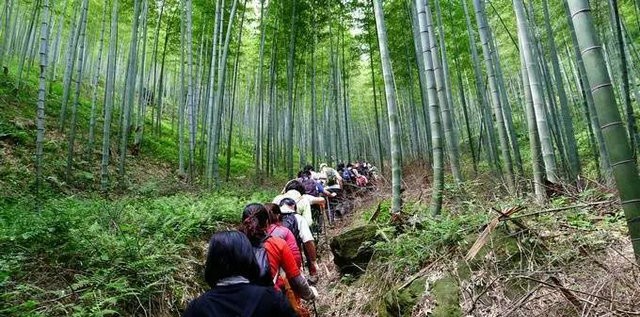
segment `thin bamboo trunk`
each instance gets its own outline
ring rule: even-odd
[[[436,81],[433,62],[429,32],[428,31],[424,0],[415,0],[416,8],[418,12],[418,21],[421,39],[422,55],[425,67],[426,86],[427,88],[429,105],[433,155],[433,178],[431,207],[430,207],[432,214],[436,215],[440,214],[442,206],[444,183],[443,155],[442,148],[440,112],[436,87]]]
[[[76,25],[81,6],[76,6],[76,10],[74,10],[73,24],[72,24],[66,56],[66,64],[63,82],[63,95],[59,123],[59,128],[62,132],[64,128],[66,120],[66,109],[69,97],[71,86],[72,75],[75,64],[77,49],[77,44],[79,33],[79,26]]]
[[[463,179],[460,169],[458,145],[456,143],[455,131],[453,129],[453,113],[451,110],[451,105],[447,91],[448,89],[445,78],[448,74],[444,74],[443,65],[438,54],[439,50],[438,43],[433,25],[433,21],[429,1],[425,1],[425,14],[427,31],[429,35],[430,48],[434,70],[439,103],[441,113],[447,152],[449,157],[450,165],[455,182],[459,185]],[[446,59],[446,56],[442,56],[442,60]],[[443,37],[440,42],[445,42]]]
[[[187,89],[186,106],[188,118],[189,136],[189,164],[188,168],[189,180],[192,182],[194,178],[195,160],[196,130],[197,130],[194,97],[193,68],[192,37],[193,33],[192,26],[192,7],[191,0],[186,0],[185,3],[186,25],[186,38],[187,60]]]
[[[568,100],[561,74],[557,50],[554,38],[554,33],[551,24],[548,7],[548,0],[543,0],[543,9],[545,20],[545,28],[548,39],[553,70],[553,74],[555,79],[555,85],[557,88],[560,105],[562,123],[562,127],[564,131],[566,151],[569,165],[569,178],[575,181],[581,171],[580,160],[579,160],[577,144],[575,137],[575,133],[571,117]]]
[[[374,56],[372,40],[372,33],[375,32],[377,40],[377,28],[373,28],[373,31],[369,30],[367,34],[369,49],[369,58],[373,93],[375,126],[376,126],[376,133],[378,144],[378,162],[381,170],[384,170],[383,146],[380,123],[380,117],[378,109],[377,91],[377,87],[375,75],[374,61],[373,60]]]
[[[98,90],[102,67],[102,62],[106,22],[106,18],[108,6],[108,0],[105,0],[102,16],[100,36],[98,52],[98,57],[96,65],[97,68],[92,82],[91,107],[88,143],[85,153],[85,155],[90,162],[93,160],[93,154],[95,139],[96,114],[97,110],[96,100],[98,95]]]
[[[135,133],[134,148],[137,153],[141,152],[145,124],[146,112],[146,108],[149,101],[150,94],[148,88],[144,81],[145,73],[147,49],[148,22],[147,21],[149,6],[147,1],[145,1],[141,20],[143,24],[142,41],[141,60],[140,65],[138,89],[139,89],[138,96],[138,110],[136,122],[133,126],[136,126]]]
[[[464,10],[466,23],[473,66],[476,88],[476,97],[478,101],[484,126],[487,131],[487,135],[484,139],[488,147],[487,151],[489,160],[489,164],[494,172],[499,172],[498,156],[495,144],[495,133],[493,124],[493,120],[490,113],[488,101],[485,92],[484,94],[485,86],[482,72],[481,72],[478,54],[475,39],[475,35],[471,23],[470,17],[467,6],[466,0],[462,0],[462,5]],[[480,146],[478,153],[481,153]]]
[[[103,128],[102,149],[101,172],[101,189],[104,193],[108,188],[109,182],[109,173],[108,169],[110,154],[110,137],[112,114],[112,110],[114,102],[114,92],[116,72],[117,36],[118,24],[118,0],[114,0],[111,17],[110,36],[106,78],[104,100],[104,119]]]
[[[374,9],[374,13],[376,24],[384,80],[390,130],[391,147],[392,183],[392,206],[391,211],[393,214],[402,212],[402,205],[401,188],[402,176],[399,145],[400,141],[398,122],[398,116],[396,106],[396,100],[395,89],[392,76],[393,72],[388,47],[387,32],[381,0],[372,0]]]
[[[72,179],[71,175],[75,145],[75,141],[77,126],[77,114],[79,105],[82,79],[84,68],[84,57],[85,41],[87,24],[87,20],[89,1],[85,0],[82,2],[80,26],[79,30],[80,34],[79,38],[80,44],[79,50],[80,52],[78,59],[78,67],[75,82],[75,92],[72,110],[71,125],[68,137],[68,150],[65,174],[65,178],[69,181]]]
[[[544,183],[544,165],[541,159],[541,153],[539,135],[537,129],[537,121],[536,119],[528,73],[526,63],[523,52],[528,49],[522,41],[523,37],[519,36],[521,68],[521,74],[524,92],[524,104],[527,121],[528,132],[529,136],[529,143],[531,154],[531,160],[533,175],[533,185],[536,201],[540,204],[544,203],[546,199],[546,193]]]
[[[212,140],[210,140],[213,144],[213,153],[214,157],[213,164],[213,177],[217,186],[219,183],[219,170],[218,166],[219,140],[222,129],[222,123],[221,119],[223,115],[222,111],[223,107],[226,71],[229,45],[231,38],[231,33],[238,0],[234,0],[230,14],[224,43],[221,54],[221,59],[218,68],[218,84],[216,94],[217,100],[215,104],[217,109],[217,112],[213,119],[214,135]]]
[[[45,131],[45,112],[46,86],[46,77],[48,62],[49,22],[50,7],[49,0],[44,0],[41,19],[40,44],[40,67],[36,122],[37,128],[35,162],[36,168],[35,193],[37,198],[36,205],[37,211],[41,210],[42,204],[42,200],[40,194],[42,188],[43,170],[42,172],[43,162],[43,154]],[[5,33],[5,41],[7,40]]]
[[[515,191],[514,177],[513,172],[513,166],[510,152],[510,147],[507,132],[504,121],[503,112],[500,98],[498,85],[495,73],[495,67],[493,58],[489,44],[491,39],[489,25],[487,24],[483,1],[479,0],[473,0],[480,37],[482,43],[483,53],[485,60],[492,104],[497,125],[505,172],[507,189],[511,192]]]
[[[237,90],[236,92],[238,74],[239,72],[239,65],[243,31],[243,27],[246,15],[246,9],[242,10],[242,16],[239,27],[239,31],[237,43],[238,49],[235,58],[233,74],[233,80],[231,97],[229,127],[227,143],[226,164],[226,168],[225,181],[229,182],[230,177],[231,157],[232,142],[234,119],[235,108],[236,98]],[[246,8],[247,1],[245,0],[242,8]]]
[[[264,108],[263,76],[264,60],[264,51],[266,35],[266,22],[265,15],[269,12],[265,12],[265,0],[261,0],[260,15],[261,41],[260,39],[259,55],[258,76],[256,80],[257,84],[258,101],[259,105],[258,111],[261,112]],[[255,154],[255,173],[256,179],[260,184],[262,181],[262,158],[263,152],[262,139],[263,131],[262,120],[258,120],[256,127]]]
[[[313,10],[313,23],[312,21],[313,29],[313,40],[311,50],[311,116],[310,114],[311,124],[310,128],[311,130],[311,163],[314,168],[317,168],[317,147],[318,143],[317,138],[317,122],[316,118],[317,114],[316,87],[316,69],[315,50],[317,46],[318,39],[317,38],[317,15],[316,11],[317,9],[314,5]]]
[[[297,14],[296,16],[297,1],[294,1],[292,6],[291,23],[290,28],[289,51],[287,69],[287,76],[288,98],[287,109],[285,112],[285,128],[287,128],[286,165],[287,174],[290,179],[294,177],[293,157],[294,143],[293,132],[294,124],[293,120],[294,116],[293,114],[294,110],[294,94],[293,90],[295,82],[295,59],[296,37],[296,30],[295,25]]]
[[[138,30],[140,11],[140,0],[134,0],[134,8],[131,41],[126,76],[125,88],[123,94],[123,105],[122,118],[123,123],[121,127],[120,144],[120,157],[118,173],[119,177],[120,188],[125,190],[126,186],[125,169],[128,150],[128,141],[130,130],[130,122],[132,109],[134,100],[135,86],[135,82],[137,70],[137,56]]]
[[[518,29],[522,43],[522,49],[525,61],[537,123],[538,134],[539,134],[546,175],[547,179],[554,183],[559,181],[555,161],[555,156],[548,125],[547,118],[547,114],[544,108],[544,100],[542,88],[540,80],[541,77],[537,62],[537,57],[534,55],[536,50],[532,41],[527,22],[524,7],[522,0],[513,0],[516,16],[518,23]]]

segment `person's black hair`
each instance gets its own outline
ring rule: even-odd
[[[337,166],[337,170],[340,171],[341,171],[345,168],[345,164],[343,163],[339,163]]]
[[[267,230],[269,216],[267,211],[263,205],[258,203],[251,203],[246,206],[243,211],[242,217],[242,221],[241,230],[249,239],[252,244],[255,245],[259,244],[262,239],[266,236],[266,228]]]
[[[302,177],[311,178],[312,174],[311,175],[311,171],[302,171],[301,174],[302,175],[298,177]]]
[[[259,275],[259,269],[252,245],[246,236],[240,232],[236,231],[222,231],[214,234],[210,239],[205,268],[205,280],[212,289],[222,279],[234,276],[242,276],[252,281],[257,280]]]
[[[295,190],[297,191],[302,195],[306,194],[306,191],[302,183],[296,180],[291,180],[287,185],[284,191]]]
[[[281,214],[280,206],[276,204],[272,203],[265,203],[264,206],[268,213],[269,217],[269,222],[270,224],[274,224],[280,222]]]
[[[309,172],[314,170],[313,166],[311,165],[306,165],[305,167],[304,165],[303,171],[307,172],[308,170]]]
[[[297,178],[299,178],[303,177],[303,175],[304,171],[299,171],[297,174]]]
[[[287,198],[289,197],[285,198],[284,198],[280,201],[279,206],[281,207],[285,205],[292,206],[296,206],[296,202],[291,198]]]

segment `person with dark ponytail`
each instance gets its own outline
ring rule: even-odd
[[[271,236],[278,237],[284,240],[287,244],[289,248],[292,252],[300,269],[302,266],[302,256],[295,235],[286,227],[282,225],[281,218],[282,214],[279,205],[271,203],[267,203],[263,205],[267,210],[269,217],[269,221],[268,234]]]
[[[205,267],[205,279],[211,289],[190,303],[183,315],[184,317],[209,316],[276,317],[282,316],[293,317],[297,316],[284,295],[270,287],[255,285],[259,270],[251,244],[245,235],[237,231],[227,231],[214,234],[210,241]]]
[[[275,287],[286,292],[289,286],[295,297],[296,302],[294,304],[292,296],[287,296],[292,304],[293,307],[299,315],[308,315],[308,313],[300,303],[299,298],[307,300],[314,300],[317,296],[317,291],[314,287],[310,286],[298,267],[294,257],[286,242],[280,238],[268,235],[267,231],[269,223],[268,221],[269,217],[266,208],[261,204],[253,203],[245,206],[242,217],[243,221],[240,230],[246,235],[254,248],[254,252],[258,257],[260,248],[264,248],[267,256],[270,276],[275,282]],[[283,270],[286,278],[280,275]],[[257,259],[259,266],[261,261]]]

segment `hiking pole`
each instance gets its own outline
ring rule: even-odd
[[[317,311],[316,302],[314,299],[312,302],[315,316],[317,317],[319,316]]]

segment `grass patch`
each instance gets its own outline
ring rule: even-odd
[[[134,315],[145,310],[149,312],[170,311],[177,313],[186,305],[185,299],[203,290],[194,280],[203,259],[203,242],[210,233],[239,221],[242,207],[249,202],[269,200],[275,194],[267,191],[224,191],[200,195],[186,194],[154,198],[125,198],[114,202],[101,198],[84,198],[70,197],[49,200],[41,213],[31,212],[29,202],[3,201],[0,205],[0,286],[4,291],[0,295],[0,315],[6,316],[119,315]]]

